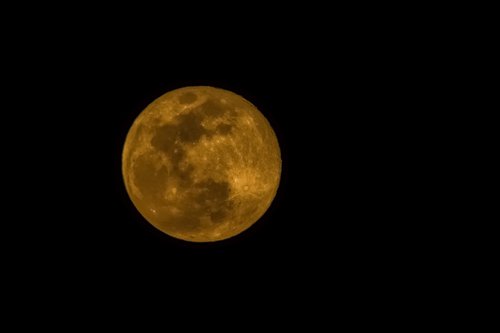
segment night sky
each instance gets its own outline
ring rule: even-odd
[[[157,322],[154,332],[192,331],[197,323],[205,330],[230,328],[232,332],[290,330],[313,332],[359,328],[399,327],[426,325],[425,318],[453,323],[444,313],[464,304],[461,282],[468,267],[459,263],[451,275],[442,274],[451,261],[473,256],[447,244],[450,239],[469,248],[468,238],[452,236],[456,221],[450,218],[445,204],[450,187],[460,196],[461,177],[454,165],[442,164],[451,148],[462,151],[456,136],[447,133],[448,128],[470,135],[466,126],[453,125],[460,108],[451,106],[453,100],[461,102],[460,88],[447,95],[448,81],[463,85],[462,49],[472,34],[468,18],[451,5],[441,12],[437,5],[408,7],[380,4],[256,3],[167,2],[142,9],[137,2],[123,2],[106,9],[106,4],[50,4],[46,2],[6,6],[2,26],[2,156],[2,217],[0,225],[0,267],[3,326],[29,332],[47,327],[51,331],[121,331],[120,324],[133,332],[148,332],[147,323]],[[134,119],[151,102],[169,90],[196,85],[207,85],[232,91],[253,103],[271,123],[281,147],[282,167],[281,181],[275,200],[264,216],[247,231],[226,241],[200,244],[175,240],[156,229],[141,216],[127,195],[121,173],[121,154],[126,135]],[[474,108],[462,113],[466,120]]]
[[[117,294],[142,293],[208,292],[251,297],[252,292],[248,285],[257,285],[286,294],[290,287],[295,295],[314,295],[335,288],[345,289],[379,283],[378,278],[396,270],[407,260],[406,252],[399,250],[413,238],[407,223],[413,218],[402,193],[407,175],[402,171],[408,162],[401,154],[405,148],[398,138],[408,124],[400,113],[404,91],[399,86],[398,73],[390,73],[373,58],[368,63],[360,50],[345,48],[341,51],[315,50],[307,59],[295,52],[293,43],[277,52],[257,48],[236,50],[177,53],[167,46],[146,49],[124,43],[118,46],[102,42],[87,48],[77,43],[67,45],[63,51],[43,54],[35,61],[26,61],[26,72],[14,83],[25,88],[17,98],[14,126],[28,123],[29,144],[9,153],[19,162],[14,166],[26,181],[16,200],[15,213],[5,223],[9,231],[3,234],[12,272],[23,272],[21,280],[31,276],[42,276],[32,290],[46,290],[44,283],[57,288],[64,281],[73,281],[80,296],[92,289],[91,295],[101,295],[96,290],[107,289]],[[191,85],[208,85],[233,91],[252,102],[268,119],[278,137],[282,158],[281,182],[274,202],[264,216],[247,231],[226,241],[198,244],[173,239],[151,226],[137,211],[126,193],[121,174],[121,152],[127,132],[136,117],[150,102],[170,90]]]

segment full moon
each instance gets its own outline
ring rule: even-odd
[[[166,93],[151,103],[134,121],[126,137],[122,158],[122,172],[126,189],[134,205],[145,219],[156,228],[173,237],[191,242],[211,242],[230,238],[249,228],[267,211],[277,193],[281,172],[280,150],[276,136],[268,121],[256,107],[241,96],[226,90],[205,86],[194,86],[177,89]]]

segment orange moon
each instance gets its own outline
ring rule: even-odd
[[[241,96],[226,90],[205,86],[193,86],[170,91],[152,102],[134,121],[126,137],[122,158],[122,172],[126,189],[134,205],[145,219],[156,228],[173,237],[191,242],[214,242],[232,237],[251,227],[267,210],[275,197],[279,184],[281,172],[280,150],[277,138],[268,121],[256,107]]]

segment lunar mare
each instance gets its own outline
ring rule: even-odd
[[[217,241],[235,236],[250,227],[266,212],[276,194],[280,179],[281,169],[280,151],[276,135],[267,120],[256,107],[242,97],[226,90],[210,87],[201,86],[177,89],[167,93],[155,100],[136,118],[126,137],[122,158],[122,171],[126,189],[134,205],[149,223],[170,236],[188,241],[199,242]]]

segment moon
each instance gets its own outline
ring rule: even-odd
[[[210,242],[223,240],[239,234],[253,225],[268,209],[277,193],[281,172],[281,155],[277,138],[268,121],[256,107],[244,98],[230,91],[206,86],[192,86],[169,91],[151,103],[134,121],[126,137],[122,157],[122,174],[128,195],[139,212],[153,226],[172,237],[193,242]]]

